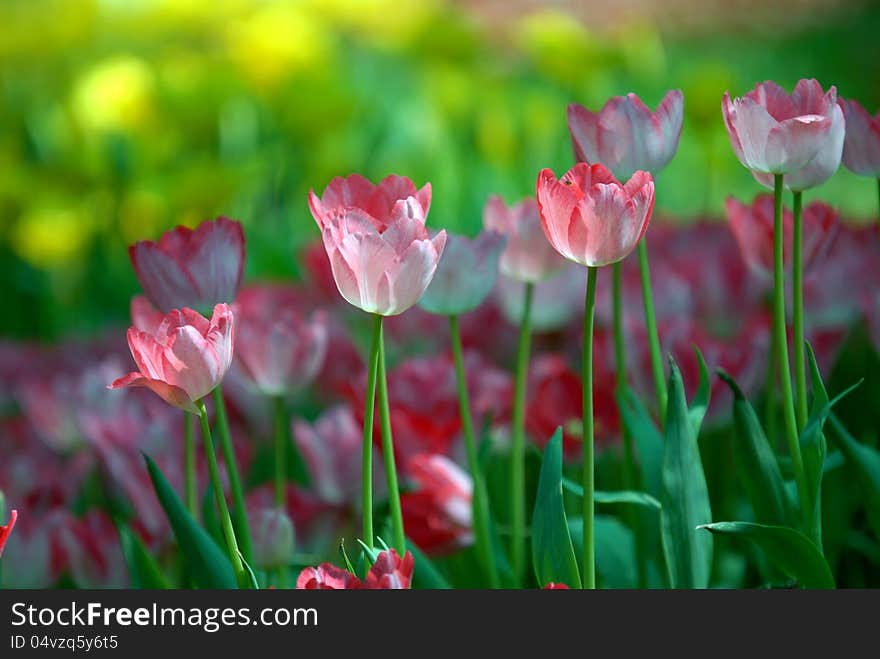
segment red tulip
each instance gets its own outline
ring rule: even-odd
[[[844,112],[846,121],[846,133],[843,150],[843,163],[851,172],[864,176],[880,178],[880,111],[872,117],[858,101],[840,99],[839,103]]]
[[[565,583],[550,582],[542,588],[546,590],[561,589],[570,589]]]
[[[191,309],[174,310],[167,314],[154,335],[133,327],[128,330],[127,337],[130,350],[139,370],[116,380],[108,387],[146,386],[167,402],[184,410],[198,415],[196,403],[209,394],[222,380],[231,365],[234,333],[233,313],[227,304],[217,304],[210,321]]]
[[[401,495],[401,503],[405,526],[407,533],[420,549],[431,555],[442,555],[473,542],[472,523],[472,502],[473,485],[471,477],[447,457],[440,455],[421,454],[410,460],[406,471],[416,488]]]
[[[487,230],[499,233],[507,237],[507,242],[500,261],[500,272],[515,280],[534,283],[547,279],[558,273],[565,265],[564,261],[543,238],[541,228],[541,220],[536,201],[531,198],[525,199],[511,207],[507,207],[498,195],[490,197],[484,209],[483,220],[484,226]]]
[[[414,557],[408,550],[402,559],[394,548],[380,553],[367,575],[365,582],[366,587],[372,589],[410,589],[414,566]]]
[[[725,92],[722,104],[723,117],[734,152],[743,165],[754,172],[769,174],[791,174],[807,166],[823,150],[833,146],[832,128],[834,124],[837,105],[837,93],[833,85],[826,94],[816,80],[801,79],[790,96],[776,83],[768,81],[761,83],[743,97],[731,100],[729,92]]]
[[[302,570],[297,579],[296,589],[362,589],[363,585],[357,577],[348,571],[325,562],[317,567],[308,567]]]
[[[143,240],[130,247],[129,254],[137,276],[148,299],[160,310],[167,313],[174,309],[188,307],[202,311],[213,308],[218,303],[232,303],[239,288],[243,272],[245,252],[244,234],[240,223],[220,216],[216,221],[205,221],[194,230],[180,226],[164,234],[158,243]]]
[[[773,272],[774,198],[772,194],[762,194],[755,197],[750,207],[729,196],[726,202],[727,216],[744,260],[753,270],[769,279]],[[836,235],[838,224],[838,213],[824,202],[815,201],[804,208],[802,216],[803,228],[803,266],[806,273],[826,254]],[[783,208],[783,231],[785,266],[790,268],[791,248],[793,237],[793,215],[789,209]]]
[[[544,232],[553,247],[566,258],[580,264],[593,267],[607,265],[622,260],[632,251],[647,229],[654,203],[654,186],[651,174],[638,170],[625,185],[620,184],[604,165],[580,163],[557,180],[551,169],[541,170],[537,182],[537,196]]]
[[[568,105],[568,124],[577,162],[602,163],[619,178],[629,178],[638,170],[650,171],[656,174],[673,158],[678,146],[682,127],[684,102],[681,90],[669,91],[653,113],[634,93],[611,98],[597,114],[577,104]]]
[[[322,232],[324,244],[338,289],[349,303],[367,312],[388,316],[399,314],[411,307],[419,300],[433,277],[446,241],[446,231],[440,231],[433,239],[429,236],[425,223],[430,203],[431,192],[430,183],[417,192],[409,179],[391,175],[376,186],[357,174],[346,179],[336,178],[328,186],[321,199],[310,190],[309,197],[310,209]]]
[[[326,316],[319,311],[306,320],[298,309],[295,289],[286,286],[265,284],[247,287],[240,292],[236,304],[237,357],[249,377],[264,394],[275,396],[300,389],[310,383],[318,373],[324,361],[327,339]]]
[[[9,522],[5,525],[0,525],[0,557],[2,557],[4,547],[15,525],[18,515],[17,509],[11,510]]]

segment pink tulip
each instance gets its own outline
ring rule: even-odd
[[[365,582],[365,586],[370,589],[410,589],[414,568],[414,557],[408,550],[402,559],[395,549],[389,549],[380,553],[367,575]]]
[[[668,164],[677,150],[682,127],[684,102],[681,90],[669,91],[653,113],[634,93],[611,98],[597,114],[577,104],[569,104],[568,109],[568,123],[577,162],[602,163],[621,179],[631,177],[638,169],[657,173]]]
[[[10,514],[9,522],[5,525],[0,525],[0,557],[2,557],[4,547],[15,525],[18,515],[17,510],[13,509]]]
[[[400,314],[417,303],[433,277],[445,245],[446,233],[441,230],[433,239],[429,236],[425,223],[431,197],[430,183],[418,191],[406,177],[389,176],[376,186],[357,174],[346,179],[336,178],[328,186],[321,199],[310,190],[309,198],[310,209],[322,232],[324,244],[339,292],[351,304],[367,312],[388,316]]]
[[[128,330],[127,337],[130,350],[139,370],[116,380],[108,387],[142,386],[150,389],[170,404],[195,414],[200,413],[196,403],[209,394],[222,380],[231,365],[234,339],[233,313],[227,304],[217,304],[210,321],[191,309],[174,310],[167,314],[155,334],[132,327]]]
[[[846,120],[846,133],[843,151],[843,163],[851,171],[859,175],[880,178],[880,111],[872,117],[858,101],[840,99],[839,104],[843,109]]]
[[[268,395],[276,396],[305,387],[315,378],[324,361],[327,339],[326,317],[319,311],[306,320],[297,307],[296,290],[282,285],[254,285],[241,290],[235,305],[238,337],[236,354],[245,371],[260,391]]]
[[[132,325],[139,330],[155,334],[159,326],[164,319],[165,315],[160,311],[158,311],[146,297],[142,295],[137,295],[132,298],[130,305],[130,312]]]
[[[604,165],[580,163],[557,180],[551,169],[541,170],[537,180],[537,196],[544,233],[552,246],[567,259],[591,267],[603,266],[622,260],[632,251],[647,229],[654,203],[654,184],[650,173],[638,170],[625,185],[619,183]]]
[[[729,196],[725,204],[728,219],[744,260],[755,272],[769,279],[773,273],[774,196],[766,193],[756,196],[750,207]],[[803,228],[803,271],[808,272],[827,252],[836,235],[838,227],[838,213],[824,202],[816,201],[804,207],[802,216]],[[793,214],[789,209],[783,208],[783,223],[785,267],[790,269],[791,248],[793,237]]]
[[[362,589],[363,585],[359,579],[353,574],[343,569],[326,562],[316,567],[307,567],[300,572],[296,584],[296,589],[312,589],[319,590],[342,589]]]
[[[788,95],[781,87],[770,81],[761,83],[743,97],[731,100],[729,92],[725,92],[722,103],[724,121],[735,153],[742,164],[754,172],[769,174],[788,174],[803,169],[824,149],[832,150],[834,138],[832,131],[837,100],[836,88],[832,86],[826,94],[816,80],[801,79],[797,84],[792,94]]]
[[[174,309],[188,307],[200,310],[211,309],[215,304],[233,302],[240,285],[244,266],[245,248],[244,234],[240,223],[220,216],[216,221],[205,221],[194,230],[180,226],[162,235],[159,242],[141,241],[129,248],[130,259],[146,296],[158,309],[166,313]]]
[[[536,201],[532,198],[527,198],[509,208],[498,195],[492,195],[484,208],[483,220],[484,226],[487,230],[499,233],[507,237],[507,243],[502,254],[499,268],[502,273],[511,278],[520,281],[534,283],[548,279],[562,270],[565,266],[565,261],[559,255],[546,241],[542,235],[541,220]]]

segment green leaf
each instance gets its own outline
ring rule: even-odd
[[[713,534],[737,536],[743,537],[753,542],[764,551],[769,561],[776,567],[790,577],[796,580],[799,585],[805,588],[835,588],[835,584],[830,568],[816,545],[804,534],[793,528],[744,522],[719,522],[699,526]]]
[[[562,429],[558,428],[545,448],[532,520],[532,554],[533,564],[538,583],[542,586],[550,582],[561,582],[573,587],[581,587],[581,581],[578,566],[569,530],[564,506],[562,486]]]
[[[615,517],[607,515],[595,515],[594,520],[596,570],[601,588],[638,588],[638,574],[635,537],[632,530]],[[582,551],[583,518],[578,517],[570,519],[569,528],[576,551]]]
[[[659,497],[662,489],[663,438],[650,414],[632,390],[625,385],[616,396],[622,421],[630,435],[635,439],[644,487],[653,497]]]
[[[407,548],[413,554],[414,562],[414,569],[412,581],[413,587],[419,589],[451,589],[451,585],[433,563],[415,544],[409,537],[407,540]]]
[[[876,536],[880,539],[880,451],[864,444],[855,439],[846,429],[835,414],[831,414],[830,419],[838,445],[846,460],[855,468],[866,494],[866,508],[868,520]]]
[[[672,588],[706,588],[709,582],[712,560],[713,543],[710,535],[696,533],[696,527],[710,522],[712,517],[707,487],[693,423],[688,410],[680,370],[670,357],[669,397],[667,405],[665,443],[662,478],[663,484],[661,522],[662,541]]]
[[[202,529],[187,511],[152,459],[145,454],[145,459],[152,483],[160,503],[171,525],[189,574],[198,588],[235,589],[237,585],[235,574],[229,560],[206,531]]]
[[[594,491],[594,502],[598,504],[629,504],[638,505],[660,510],[661,506],[660,502],[652,496],[643,492],[627,490],[622,490],[618,491]],[[579,484],[567,478],[563,477],[562,484],[565,489],[579,497],[583,497],[584,494],[583,487]]]
[[[117,528],[119,535],[124,559],[128,569],[130,580],[130,587],[134,589],[169,589],[170,586],[153,557],[147,550],[138,536],[132,532],[126,524],[119,524]]]
[[[345,548],[345,543],[344,538],[340,540],[339,549],[340,554],[343,561],[343,567],[347,570],[353,574],[357,574],[350,560],[347,552]]]
[[[243,554],[239,550],[239,557],[247,574],[248,578],[248,582],[251,589],[258,590],[260,589],[259,583],[257,579],[256,575],[250,564],[248,563]]]
[[[734,455],[737,477],[742,482],[758,522],[785,526],[794,524],[795,520],[794,508],[788,495],[778,462],[753,408],[731,376],[719,368],[718,375],[729,387],[733,393],[734,443]]]
[[[698,347],[694,345],[694,351],[697,358],[699,370],[699,380],[698,389],[690,405],[688,413],[692,424],[695,436],[698,436],[701,425],[709,405],[711,391],[709,374],[705,361],[701,352]]]

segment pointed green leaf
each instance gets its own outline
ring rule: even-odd
[[[754,410],[734,380],[724,370],[718,369],[719,376],[729,387],[733,393],[734,443],[734,455],[737,477],[742,482],[757,519],[761,523],[780,525],[792,525],[795,520],[794,509],[774,453],[766,437]]]
[[[542,586],[550,582],[561,582],[573,587],[581,587],[580,574],[569,530],[564,506],[562,486],[562,429],[558,427],[553,436],[545,447],[532,520],[532,554],[533,564],[538,583]]]
[[[698,389],[690,405],[688,414],[694,430],[694,433],[697,437],[709,404],[711,391],[709,374],[705,361],[701,352],[695,344],[693,347],[698,362],[699,372],[699,380]]]
[[[132,532],[126,524],[119,524],[118,529],[124,559],[127,565],[130,581],[130,587],[136,589],[170,589],[169,584],[153,557],[147,550],[138,536]]]
[[[657,510],[661,509],[661,504],[657,499],[646,493],[637,491],[625,490],[618,491],[594,491],[594,502],[598,504],[629,504],[643,506]],[[563,478],[562,484],[565,489],[579,497],[583,497],[584,491],[581,485],[567,478]]]
[[[601,588],[638,588],[638,574],[635,538],[632,530],[615,517],[607,515],[596,515],[594,521],[596,570]],[[576,551],[582,552],[583,518],[577,517],[570,520],[569,527]]]
[[[745,522],[719,522],[699,526],[713,534],[738,536],[743,537],[753,542],[763,550],[771,563],[803,587],[820,589],[836,588],[830,568],[816,545],[805,535],[799,531],[788,527],[758,524]]]
[[[710,535],[696,533],[696,527],[710,522],[712,517],[707,486],[693,424],[689,415],[680,370],[670,357],[670,370],[662,478],[663,482],[661,524],[663,546],[673,588],[707,588],[711,570],[713,543]]]
[[[662,487],[663,438],[650,414],[632,390],[625,386],[616,396],[623,423],[630,435],[635,439],[644,487],[653,497],[659,497]]]
[[[848,462],[855,468],[866,494],[866,509],[868,520],[876,536],[880,539],[880,451],[864,444],[855,439],[845,428],[836,415],[832,414],[830,420],[835,431],[834,435],[837,439],[837,443]]]
[[[144,455],[151,480],[160,503],[169,521],[186,564],[188,573],[199,588],[233,589],[237,587],[236,577],[230,561],[204,529],[203,530],[187,511],[152,459]]]

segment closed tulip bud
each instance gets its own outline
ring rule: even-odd
[[[295,536],[293,524],[287,513],[282,510],[271,508],[258,511],[253,526],[254,559],[257,566],[264,569],[272,569],[284,567],[290,563],[295,544]]]
[[[422,308],[431,313],[446,315],[457,315],[471,311],[479,306],[490,293],[497,277],[499,259],[507,239],[501,234],[489,231],[482,233],[474,239],[448,233],[446,245],[433,279],[419,303]]]

